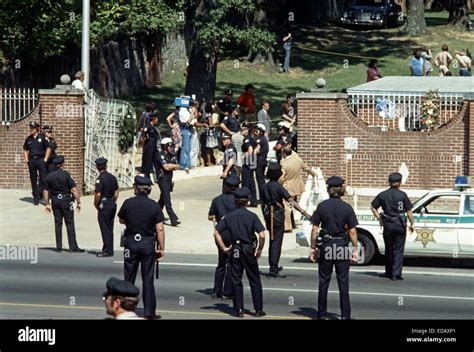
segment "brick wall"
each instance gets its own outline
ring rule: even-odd
[[[347,184],[356,187],[386,187],[389,172],[399,171],[400,165],[405,161],[410,173],[407,184],[403,187],[417,189],[441,188],[452,187],[456,173],[453,159],[456,154],[462,156],[463,162],[457,165],[458,174],[471,175],[474,169],[474,101],[465,101],[462,109],[447,125],[433,132],[405,132],[393,131],[385,132],[375,129],[370,129],[349,111],[345,94],[320,93],[312,94],[298,94],[298,142],[299,154],[312,166],[319,166],[325,176],[339,175],[347,179]],[[358,149],[350,151],[344,149],[344,137],[358,138]],[[346,162],[346,154],[352,154],[352,160]]]
[[[0,162],[2,166],[0,170],[0,188],[31,188],[27,164],[23,160],[23,143],[29,132],[29,125],[30,121],[36,121],[42,125],[54,125],[54,133],[58,146],[58,153],[65,156],[64,169],[68,171],[76,182],[78,188],[81,192],[84,181],[84,153],[83,149],[84,143],[84,118],[80,108],[83,104],[84,98],[83,94],[65,92],[60,89],[40,90],[39,101],[34,111],[23,119],[8,126],[0,126]],[[73,110],[69,110],[72,106]]]

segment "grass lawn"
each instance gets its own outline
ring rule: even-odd
[[[443,44],[448,44],[451,54],[456,50],[469,48],[474,52],[474,32],[461,32],[451,26],[445,25],[448,13],[425,13],[428,31],[424,36],[414,37],[400,35],[398,28],[372,30],[356,30],[333,26],[322,28],[303,26],[293,31],[294,42],[289,74],[281,74],[263,65],[254,65],[240,60],[237,69],[235,63],[239,56],[226,54],[218,65],[216,99],[220,99],[222,89],[233,88],[235,100],[243,90],[244,85],[248,83],[254,84],[258,107],[263,98],[270,102],[270,116],[275,119],[279,114],[279,108],[288,93],[308,92],[315,87],[315,80],[320,77],[326,79],[328,90],[335,91],[361,84],[366,82],[366,72],[369,58],[379,59],[379,68],[383,76],[398,76],[409,75],[408,62],[414,48],[427,45],[434,55],[440,51]],[[141,112],[145,103],[149,101],[155,101],[162,119],[173,110],[173,99],[184,91],[185,79],[182,74],[183,69],[163,76],[163,87],[149,89],[137,96],[127,98],[134,106],[138,114]],[[283,52],[279,51],[273,56],[283,62]],[[453,69],[453,75],[459,74]],[[314,49],[309,50],[300,47]]]

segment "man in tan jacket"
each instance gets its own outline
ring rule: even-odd
[[[299,197],[305,190],[305,184],[301,177],[302,170],[315,177],[316,173],[300,158],[298,154],[286,145],[282,150],[282,159],[281,163],[283,174],[279,180],[279,181],[297,203]],[[285,208],[285,232],[290,232],[295,228],[296,228],[292,210],[287,202],[284,202]]]

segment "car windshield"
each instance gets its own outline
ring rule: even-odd
[[[417,199],[412,199],[413,203],[413,209],[417,209],[419,206],[421,202],[420,202],[423,198],[429,194],[429,192],[425,194],[424,195]]]
[[[380,6],[385,4],[385,0],[354,0],[353,5],[354,6]]]

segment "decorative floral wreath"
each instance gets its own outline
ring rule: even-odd
[[[421,98],[422,101],[421,108],[420,125],[421,131],[430,131],[436,129],[439,125],[440,101],[438,91],[429,90],[424,97]]]

